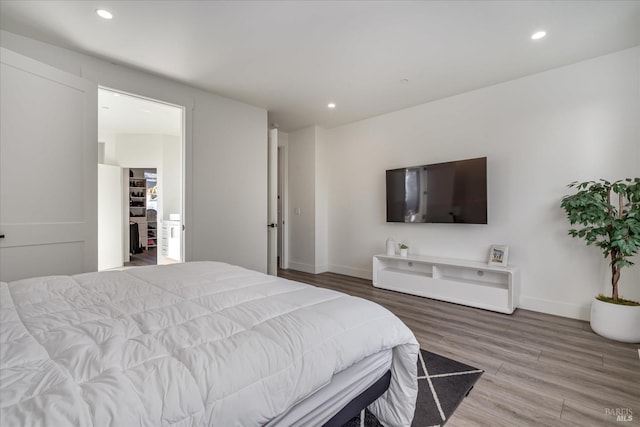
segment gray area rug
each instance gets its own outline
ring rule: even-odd
[[[412,427],[441,426],[446,423],[462,401],[469,393],[478,379],[482,376],[483,371],[448,358],[421,349],[418,361],[418,395]],[[382,427],[378,420],[366,409],[360,415],[349,420],[343,427]]]

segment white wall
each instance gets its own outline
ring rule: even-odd
[[[324,128],[315,127],[315,166],[314,170],[315,178],[315,272],[324,272],[328,271],[328,214],[327,210],[328,196],[328,174],[326,136],[326,132]]]
[[[605,290],[609,293],[606,263],[597,249],[567,235],[569,226],[559,205],[561,197],[568,193],[567,184],[575,180],[614,179],[640,176],[640,46],[613,54],[332,129],[327,131],[327,158],[331,173],[328,178],[329,262],[331,271],[371,278],[372,255],[384,252],[387,237],[409,243],[412,253],[485,261],[490,243],[502,243],[510,246],[509,263],[521,268],[522,284],[521,307],[571,317],[587,319],[592,296]],[[436,224],[393,224],[385,222],[385,169],[447,161],[488,156],[488,186],[489,210],[488,225]],[[624,271],[621,279],[623,295],[636,298],[640,297],[640,265]]]
[[[311,127],[288,133],[289,209],[289,267],[296,270],[315,273],[315,128]]]
[[[114,165],[116,164],[115,155],[115,151],[116,147],[115,142],[115,134],[108,132],[102,131],[98,128],[99,153],[99,157],[98,161],[102,164],[109,164]]]
[[[181,213],[181,168],[182,156],[180,138],[172,135],[150,134],[116,134],[104,132],[99,132],[99,140],[103,144],[105,155],[103,163],[127,167],[137,167],[156,168],[158,172],[158,185],[162,192],[161,202],[162,210],[158,212],[158,219],[169,218],[170,213]]]
[[[193,215],[191,240],[194,260],[217,259],[265,272],[267,268],[267,122],[266,111],[228,100],[222,104],[217,97],[198,99],[193,121],[200,124],[194,127],[194,143],[192,156],[193,174],[191,181],[192,195],[187,190],[187,206],[192,206]]]
[[[124,219],[122,214],[123,210],[123,199],[122,195],[123,185],[121,168],[117,166],[98,164],[98,171],[98,223],[98,270],[104,270],[123,266],[123,247],[122,240]]]
[[[116,134],[114,139],[115,147],[113,164],[123,167],[134,168],[152,168],[161,169],[163,155],[162,151],[163,135],[143,134]]]
[[[265,110],[219,96],[153,75],[0,30],[0,44],[4,47],[84,78],[105,87],[164,101],[186,107],[186,187],[185,192],[186,260],[221,260],[266,272],[266,208],[266,142],[267,114]],[[95,168],[97,177],[97,157]]]
[[[159,218],[168,219],[171,213],[180,213],[181,209],[181,146],[179,137],[167,135],[163,135],[162,148],[162,174],[161,178],[162,182],[162,212],[158,212]]]
[[[168,135],[152,134],[115,134],[114,139],[114,145],[113,164],[126,168],[136,168],[157,169],[157,185],[160,196],[158,204],[158,220],[168,219],[168,213],[180,213],[180,184],[181,180],[180,171],[180,138]]]
[[[328,227],[327,204],[328,197],[326,151],[326,130],[315,126],[288,133],[289,226],[289,240],[290,268],[315,274],[328,271]],[[296,214],[296,209],[300,209],[300,215]]]

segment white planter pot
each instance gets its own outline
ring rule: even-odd
[[[630,343],[640,343],[640,306],[627,306],[609,303],[594,299],[591,308],[590,324],[593,331],[602,336],[613,340]]]
[[[408,249],[400,249],[400,256],[405,257],[409,256],[408,255]]]

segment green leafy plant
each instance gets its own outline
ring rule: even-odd
[[[640,178],[627,179],[611,182],[605,180],[581,182],[573,182],[567,186],[576,189],[577,193],[562,197],[561,206],[564,210],[571,225],[576,225],[580,227],[570,229],[568,234],[585,240],[587,245],[594,245],[600,248],[605,258],[610,258],[612,294],[611,300],[615,303],[619,303],[618,290],[618,283],[622,268],[633,265],[629,258],[638,253],[640,246]]]
[[[399,243],[399,248],[402,249],[407,249],[409,248],[406,244],[402,243]]]

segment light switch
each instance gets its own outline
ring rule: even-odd
[[[299,208],[294,208],[294,214],[296,215],[300,215],[301,213],[301,209]]]

